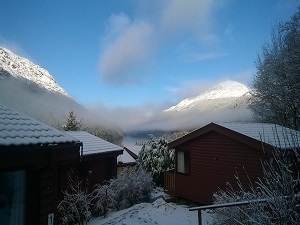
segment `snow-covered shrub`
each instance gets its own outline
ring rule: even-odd
[[[155,182],[158,184],[162,185],[163,183],[163,172],[167,170],[175,168],[174,167],[174,151],[168,149],[168,143],[164,137],[159,137],[157,138],[152,135],[150,140],[148,142],[144,143],[140,153],[139,152],[139,157],[137,162],[137,166],[151,173]]]
[[[65,225],[74,224],[84,224],[88,222],[91,217],[91,210],[90,212],[91,204],[91,195],[87,193],[87,191],[83,189],[80,181],[76,178],[72,178],[69,173],[68,177],[69,185],[69,189],[63,192],[64,196],[63,200],[59,203],[58,208],[58,216],[59,224]]]
[[[140,202],[146,198],[151,192],[153,188],[153,184],[151,175],[142,169],[132,170],[126,169],[120,173],[116,179],[111,180],[110,185],[111,189],[114,191],[115,195],[116,204],[116,208],[119,209],[127,208],[135,204]]]
[[[216,225],[223,224],[240,224],[241,220],[245,224],[252,224],[254,218],[259,217],[260,211],[254,204],[252,205],[234,206],[227,208],[226,207],[217,209],[215,211],[215,217]],[[249,201],[253,200],[262,199],[259,193],[255,193],[255,188],[251,185],[246,189],[242,184],[240,180],[238,174],[236,177],[238,186],[237,190],[228,182],[226,190],[220,190],[216,192],[213,196],[213,200],[214,204],[218,204],[238,202]],[[261,221],[263,225],[264,223],[266,221]]]
[[[214,204],[251,200],[265,199],[266,201],[262,203],[252,203],[248,205],[237,207],[220,208],[215,210],[215,215],[217,224],[296,224],[300,224],[300,169],[299,171],[300,162],[299,149],[293,149],[287,150],[279,149],[275,149],[274,152],[273,160],[262,162],[263,172],[263,177],[256,183],[256,187],[244,188],[240,181],[238,179],[238,190],[234,190],[233,188],[229,188],[226,190],[220,190],[214,194]]]
[[[93,194],[94,210],[99,215],[104,215],[104,217],[109,210],[117,210],[127,208],[133,205],[142,201],[149,196],[153,188],[152,178],[150,174],[141,169],[131,170],[133,169],[125,169],[114,179],[112,179],[104,185],[97,185],[94,190]]]
[[[115,199],[115,194],[108,184],[104,184],[104,185],[97,184],[94,188],[93,193],[92,191],[93,201],[92,199],[93,205],[92,212],[94,216],[106,216],[109,209],[115,209],[116,202]]]

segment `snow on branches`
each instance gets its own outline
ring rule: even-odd
[[[142,169],[124,169],[117,177],[101,184],[95,185],[92,192],[88,193],[82,186],[82,184],[75,176],[75,179],[69,175],[69,189],[63,192],[64,194],[64,198],[58,206],[59,217],[59,221],[61,225],[74,224],[85,224],[90,220],[92,216],[106,216],[110,210],[117,210],[126,208],[143,201],[151,194],[154,186],[151,175]]]
[[[237,180],[238,188],[234,189],[229,183],[227,189],[217,191],[214,195],[214,204],[264,199],[266,201],[262,203],[258,203],[254,201],[250,205],[237,207],[221,208],[215,210],[215,217],[218,224],[286,224],[300,224],[300,166],[300,151],[298,147],[293,149],[274,149],[274,153],[271,161],[262,161],[263,175],[255,184],[248,187],[243,186],[237,175]]]
[[[175,168],[174,167],[174,151],[168,149],[168,144],[165,138],[164,137],[160,137],[156,138],[155,136],[151,135],[149,141],[143,144],[143,146],[140,153],[139,152],[139,157],[137,162],[137,166],[142,168],[147,171],[151,173],[153,177],[155,182],[161,184],[162,180],[161,181],[162,177],[164,171]]]

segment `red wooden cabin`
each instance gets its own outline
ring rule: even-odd
[[[270,160],[274,147],[283,148],[292,148],[295,140],[291,134],[296,134],[300,141],[300,132],[295,131],[273,124],[249,123],[211,123],[169,143],[169,149],[175,149],[175,195],[204,204],[211,204],[213,195],[219,188],[225,189],[228,182],[234,185],[236,182],[235,175],[238,174],[243,184],[249,184],[249,179],[254,183],[262,174],[261,160]]]

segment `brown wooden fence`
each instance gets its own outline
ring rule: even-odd
[[[170,169],[172,170],[165,171],[164,174],[164,188],[167,193],[171,194],[175,194],[175,169]]]

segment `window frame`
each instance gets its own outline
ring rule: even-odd
[[[190,151],[188,151],[180,149],[176,151],[176,172],[183,175],[190,175],[190,166],[191,162]],[[182,169],[179,170],[179,154],[182,153],[183,153],[183,169],[184,171],[180,170]]]

